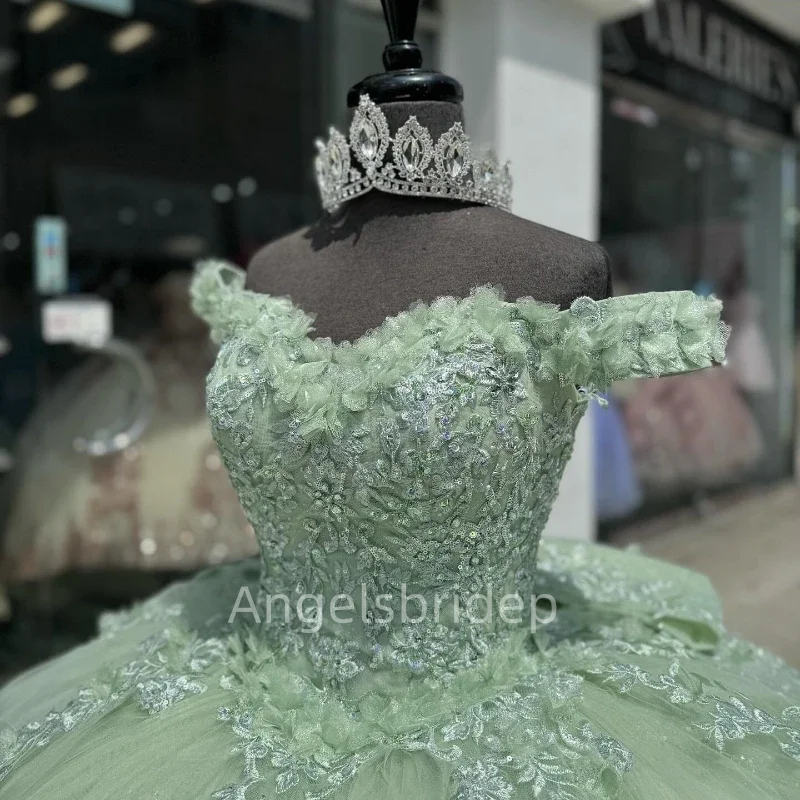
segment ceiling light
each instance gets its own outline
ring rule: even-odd
[[[154,38],[155,32],[154,26],[146,22],[133,22],[117,30],[112,36],[110,42],[111,49],[118,54],[122,54],[130,52],[144,45]]]
[[[57,90],[64,91],[69,90],[77,86],[86,81],[90,73],[88,66],[81,63],[76,63],[64,67],[53,72],[50,78],[50,82],[53,88]]]
[[[219,184],[212,189],[212,196],[215,201],[222,204],[230,202],[234,197],[234,191],[228,184]]]
[[[28,14],[27,23],[28,30],[32,33],[42,33],[48,30],[60,22],[67,16],[68,10],[64,4],[55,0],[47,0],[36,7]]]
[[[21,246],[21,239],[18,233],[12,231],[5,234],[2,240],[4,249],[9,252],[14,252]]]
[[[258,182],[252,177],[246,177],[239,180],[238,187],[239,194],[243,197],[249,197],[255,194],[258,189]]]
[[[15,96],[10,99],[6,106],[7,115],[13,118],[20,118],[25,116],[35,110],[38,105],[38,98],[33,93],[24,93]]]

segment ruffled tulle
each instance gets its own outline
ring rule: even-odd
[[[557,382],[560,386],[577,385],[594,391],[607,389],[617,379],[651,377],[708,367],[723,362],[729,331],[721,321],[721,301],[700,297],[689,291],[628,296],[600,301],[580,297],[567,311],[527,298],[507,303],[500,288],[480,287],[464,298],[443,297],[430,304],[419,302],[353,342],[332,343],[329,338],[311,339],[314,317],[295,306],[290,299],[246,291],[244,271],[223,262],[208,262],[200,266],[193,286],[193,308],[211,327],[218,342],[241,336],[254,347],[269,347],[268,380],[279,400],[297,411],[304,436],[341,428],[340,413],[364,410],[382,390],[392,387],[420,365],[433,347],[444,353],[455,352],[469,341],[488,343],[512,363],[524,368],[531,384]],[[543,409],[536,401],[538,391],[528,391],[529,404],[520,408],[520,413],[534,418]]]

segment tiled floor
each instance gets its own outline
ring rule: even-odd
[[[636,541],[645,553],[697,570],[708,575],[722,598],[728,629],[743,637],[768,648],[800,668],[800,489],[792,483],[742,500],[702,516],[694,512],[678,521],[662,521],[656,525],[622,533],[614,542],[621,544]]]

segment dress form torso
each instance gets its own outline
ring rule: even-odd
[[[610,272],[606,252],[597,245],[488,206],[443,199],[396,196],[374,191],[344,204],[338,211],[265,247],[255,256],[248,270],[248,288],[259,293],[290,296],[299,306],[314,314],[316,335],[331,337],[334,341],[353,340],[420,300],[430,302],[441,296],[465,297],[475,287],[489,284],[503,287],[509,301],[528,296],[565,307],[581,295],[600,300],[610,295]],[[447,102],[418,101],[381,104],[392,134],[413,115],[436,138],[462,119],[461,105]]]

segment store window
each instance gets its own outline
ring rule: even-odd
[[[781,479],[793,470],[795,257],[797,220],[796,173],[800,96],[800,62],[795,45],[721,0],[657,0],[642,13],[607,25],[603,31],[604,72],[601,216],[601,236],[612,257],[616,293],[689,289],[723,299],[725,319],[732,327],[727,367],[616,388],[611,398],[612,414],[600,418],[600,431],[616,461],[600,474],[619,476],[599,489],[600,518],[615,523],[626,516],[649,513],[732,488]]]
[[[173,271],[187,271],[198,258],[216,256],[242,264],[264,243],[310,219],[316,207],[308,160],[310,142],[321,124],[317,117],[319,85],[311,2],[280,0],[254,4],[227,2],[200,4],[183,0],[148,0],[15,2],[0,0],[2,69],[0,78],[0,323],[8,353],[1,359],[0,430],[9,441],[38,403],[78,358],[76,352],[43,346],[39,320],[42,304],[49,295],[92,294],[113,304],[113,335],[136,341],[156,327],[158,310],[151,293],[158,281]],[[47,258],[47,251],[60,251],[60,258]],[[63,274],[42,274],[54,268]]]
[[[793,415],[792,403],[793,277],[794,229],[790,211],[793,206],[793,148],[777,137],[712,115],[641,88],[611,80],[604,96],[602,177],[602,240],[612,258],[616,294],[689,289],[723,299],[725,320],[733,327],[727,368],[616,387],[611,400],[623,423],[615,430],[632,456],[629,506],[610,498],[607,510],[645,513],[745,483],[772,480],[788,475],[792,469]]]
[[[307,143],[318,124],[312,113],[317,104],[310,3],[194,3],[177,0],[138,0],[130,14],[117,15],[63,3],[11,4],[11,34],[8,46],[17,63],[10,73],[3,126],[6,143],[5,185],[8,199],[4,229],[18,234],[21,242],[6,256],[12,276],[26,272],[19,267],[32,261],[32,220],[43,214],[64,216],[70,228],[70,278],[73,288],[87,289],[119,265],[135,271],[212,254],[243,260],[267,240],[301,223],[308,214]]]

